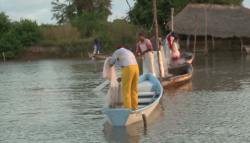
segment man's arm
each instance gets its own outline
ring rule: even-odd
[[[117,57],[115,54],[113,54],[111,59],[110,62],[110,67],[111,67],[116,63]]]
[[[152,50],[150,49],[149,49],[145,50],[145,51],[141,53],[142,55]]]

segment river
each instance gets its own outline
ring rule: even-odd
[[[144,130],[142,122],[126,127],[112,127],[105,122],[105,118],[101,111],[104,104],[104,98],[107,91],[107,86],[100,94],[94,94],[90,91],[103,82],[102,73],[103,62],[95,62],[87,60],[75,59],[63,59],[28,61],[14,61],[0,62],[0,143],[73,143],[77,142],[96,143],[135,143],[139,142],[144,143],[212,143],[221,142],[230,143],[239,143],[250,142],[250,55],[242,54],[238,52],[223,52],[221,53],[211,53],[206,57],[201,53],[196,53],[196,58],[193,64],[194,70],[192,79],[188,82],[176,85],[172,88],[166,89],[160,104],[152,115],[148,119],[148,128]]]

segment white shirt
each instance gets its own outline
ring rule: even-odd
[[[113,64],[114,65],[116,61],[117,60],[120,67],[123,67],[133,65],[137,65],[137,63],[136,59],[134,55],[131,51],[124,48],[119,48],[121,49],[116,50],[112,56],[112,59],[110,60],[110,64]]]

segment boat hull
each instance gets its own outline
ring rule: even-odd
[[[185,60],[186,63],[190,63],[191,64],[193,62],[194,58],[194,54],[193,53],[185,52],[186,53],[181,53],[181,58]]]
[[[250,46],[248,45],[249,46],[245,46],[246,51],[249,55],[250,53]]]
[[[188,81],[192,76],[193,72],[193,68],[191,64],[187,63],[186,65],[185,63],[185,67],[181,66],[179,67],[169,68],[169,73],[173,75],[173,77],[166,80],[163,79],[162,83],[163,87],[168,87],[173,85],[177,83]],[[188,72],[185,74],[181,74],[179,73],[183,71],[184,70]]]
[[[152,99],[153,101],[154,102],[150,103],[143,107],[137,110],[133,111],[130,109],[112,109],[104,107],[102,111],[106,118],[107,122],[113,126],[126,126],[143,120],[142,115],[144,114],[147,118],[153,112],[157,105],[158,105],[163,93],[163,89],[161,85],[161,84],[156,77],[154,77],[151,73],[148,73],[141,75],[139,79],[139,83],[140,83],[147,80],[155,84],[152,87],[151,91],[155,91],[155,92],[157,95],[158,96],[154,99]],[[138,88],[140,94],[140,88]]]
[[[98,55],[96,53],[94,57],[96,61],[97,60],[105,60],[110,56],[106,55],[100,55],[102,54]],[[89,52],[88,53],[89,58],[93,59],[91,58],[93,58],[93,54]]]

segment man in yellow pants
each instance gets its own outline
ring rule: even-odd
[[[137,91],[139,76],[139,70],[137,62],[135,57],[133,53],[122,46],[117,46],[116,50],[113,55],[111,60],[110,61],[110,65],[111,67],[118,61],[119,66],[122,68],[121,78],[117,78],[118,82],[121,82],[122,80],[122,92],[123,96],[124,108],[127,109],[137,110],[138,108],[138,91]]]

